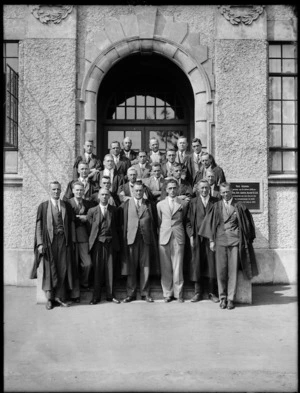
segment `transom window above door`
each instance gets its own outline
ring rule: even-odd
[[[107,119],[110,120],[184,120],[184,111],[179,97],[177,93],[155,93],[145,92],[141,94],[132,92],[126,93],[115,93],[110,101],[107,113]]]

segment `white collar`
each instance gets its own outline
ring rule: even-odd
[[[160,153],[159,149],[157,152],[152,151],[151,155],[152,154],[157,155],[161,154]]]
[[[74,200],[77,206],[79,205],[79,201],[74,197]],[[83,199],[81,199],[81,203],[83,206]]]
[[[201,194],[200,196],[202,200],[203,201],[207,203],[209,200],[210,196],[208,194],[207,197],[203,197]]]
[[[57,200],[53,198],[50,198],[51,201],[54,207],[56,206],[56,201],[58,204],[59,210],[61,210],[61,208],[60,199]]]

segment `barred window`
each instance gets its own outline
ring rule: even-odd
[[[297,67],[297,48],[296,43],[284,42],[269,43],[269,140],[270,162],[270,173],[275,174],[287,174],[296,172],[297,164]]]
[[[4,72],[3,77],[5,89],[3,108],[4,113],[3,114],[5,126],[4,140],[5,162],[5,173],[17,173],[18,171],[18,115],[18,105],[19,85],[18,64],[19,66],[18,58],[19,46],[18,42],[9,42],[7,41],[3,43],[3,68]]]

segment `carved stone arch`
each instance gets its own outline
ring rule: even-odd
[[[214,80],[212,72],[212,62],[208,58],[208,48],[200,44],[199,33],[188,32],[188,24],[176,22],[166,18],[155,9],[151,7],[149,10],[130,15],[121,16],[119,20],[107,20],[105,29],[94,34],[93,42],[87,43],[85,49],[85,61],[86,67],[81,88],[80,100],[82,105],[80,121],[81,125],[82,139],[86,138],[96,140],[97,135],[97,96],[100,85],[108,70],[124,58],[135,53],[147,54],[156,53],[169,59],[182,69],[190,81],[194,93],[195,111],[195,137],[200,137],[206,134],[208,151],[211,151],[211,126],[213,122],[213,100]]]

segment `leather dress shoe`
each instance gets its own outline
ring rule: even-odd
[[[46,307],[47,310],[49,310],[53,309],[53,304],[51,300],[47,300]]]
[[[90,302],[89,304],[92,305],[94,305],[100,302],[100,299],[93,298]]]
[[[141,296],[141,299],[147,302],[154,302],[153,298],[150,296]]]
[[[220,307],[222,309],[226,309],[227,305],[227,302],[225,298],[223,298],[222,300],[221,298]]]
[[[202,296],[198,293],[197,293],[191,298],[191,302],[197,302],[201,300],[202,298]]]
[[[183,303],[184,301],[185,300],[181,297],[180,298],[179,297],[177,301],[179,302],[177,303]]]
[[[60,298],[56,297],[55,300],[56,302],[60,304],[61,307],[68,307],[71,306],[67,303],[63,302]]]
[[[117,299],[113,297],[114,298],[106,298],[106,301],[111,302],[118,304],[120,304],[120,301]]]
[[[227,307],[228,310],[231,310],[235,308],[234,302],[232,300],[228,300]]]
[[[165,297],[164,299],[164,303],[165,301],[167,303],[172,301],[172,297]]]
[[[127,296],[124,300],[123,298],[123,303],[128,303],[133,301],[136,300],[136,297],[132,296]]]
[[[220,301],[219,298],[212,293],[209,293],[208,298],[209,296],[209,299],[215,303],[218,303]]]

